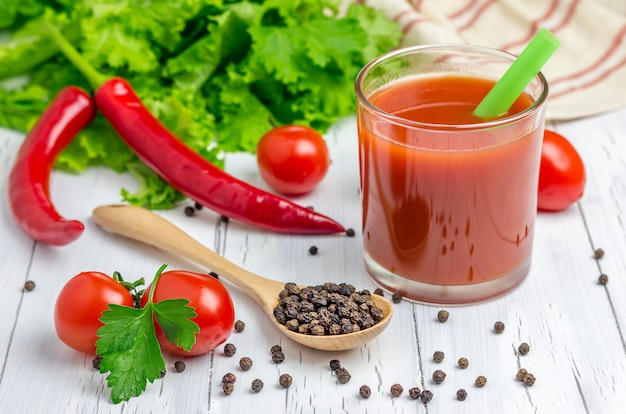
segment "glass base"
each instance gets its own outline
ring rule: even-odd
[[[529,272],[531,263],[531,257],[514,270],[496,279],[486,282],[463,285],[436,285],[416,281],[399,276],[387,270],[374,261],[366,252],[364,258],[366,269],[375,282],[392,292],[398,292],[406,299],[433,305],[465,305],[478,303],[493,299],[510,291],[516,287],[525,279]]]

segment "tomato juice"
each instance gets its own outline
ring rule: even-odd
[[[524,93],[507,113],[493,120],[485,121],[474,116],[473,111],[494,84],[490,79],[457,73],[411,75],[392,82],[374,91],[367,99],[371,105],[360,103],[358,111],[359,141],[363,219],[362,225],[366,267],[378,282],[412,299],[442,303],[466,303],[487,299],[509,290],[521,282],[529,271],[537,203],[537,187],[543,124],[543,108],[536,108],[534,97]]]

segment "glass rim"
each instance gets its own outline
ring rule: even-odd
[[[397,57],[423,51],[436,50],[467,50],[481,53],[487,56],[503,57],[512,63],[518,57],[511,53],[501,50],[484,46],[467,44],[445,43],[411,46],[393,50],[375,58],[368,63],[360,70],[355,79],[355,90],[357,101],[369,111],[391,122],[415,128],[452,131],[481,130],[510,124],[534,115],[543,105],[547,100],[549,88],[547,80],[541,71],[533,78],[539,80],[541,87],[541,93],[530,106],[515,114],[496,119],[468,124],[456,124],[432,123],[407,119],[385,111],[373,104],[363,92],[362,84],[365,77],[371,70],[380,64]]]

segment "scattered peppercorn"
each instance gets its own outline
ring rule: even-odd
[[[252,359],[248,357],[242,357],[239,362],[239,364],[240,368],[244,371],[247,371],[252,367],[253,363]]]
[[[223,216],[220,216],[220,221],[223,223],[227,224],[229,221],[230,220],[229,217],[225,216],[221,215]]]
[[[462,357],[460,359],[459,357],[458,364],[459,368],[464,369],[468,368],[469,364],[468,358]]]
[[[30,280],[29,280],[24,283],[23,291],[30,291],[34,290],[36,286],[34,281]]]
[[[309,250],[309,254],[312,255],[317,255],[318,251],[318,247],[313,245],[314,246],[310,246]]]
[[[100,355],[96,355],[93,359],[92,361],[92,365],[94,369],[100,369],[100,365],[102,360],[102,358]]]
[[[186,368],[186,364],[182,361],[179,360],[174,363],[174,367],[175,371],[179,373],[184,371]]]
[[[439,322],[443,323],[447,321],[449,316],[449,312],[445,310],[440,310],[437,315],[437,320],[438,318]]]
[[[447,374],[443,371],[438,369],[433,372],[432,377],[433,382],[437,384],[441,384],[445,379]]]
[[[466,390],[461,388],[461,389],[458,390],[456,394],[459,401],[465,401],[467,397],[467,392]]]
[[[231,395],[234,390],[234,384],[230,383],[223,383],[222,386],[223,391],[225,395]]]
[[[347,228],[345,232],[346,236],[350,237],[354,237],[355,235],[355,230],[352,228]]]
[[[399,397],[403,392],[403,388],[401,384],[395,383],[390,388],[390,392],[393,397]]]
[[[600,259],[604,257],[605,253],[603,249],[601,248],[596,248],[594,252],[594,256],[596,259]]]
[[[360,397],[367,399],[368,398],[371,396],[371,390],[369,386],[367,385],[362,385],[359,389],[359,393]]]
[[[200,203],[196,202],[194,204],[195,209],[198,210],[202,210],[203,206]]]
[[[433,359],[436,363],[440,363],[444,360],[445,354],[444,356],[444,352],[440,351],[435,351],[433,355]]]
[[[494,329],[495,333],[500,334],[504,331],[505,327],[504,323],[500,321],[496,321],[494,325]]]
[[[302,287],[288,281],[279,295],[278,305],[273,310],[276,320],[287,327],[291,331],[307,335],[333,335],[346,334],[369,328],[379,322],[384,316],[382,309],[377,307],[369,290],[358,290],[350,284],[329,282],[319,285]]]
[[[234,324],[234,331],[238,333],[239,333],[243,332],[245,328],[245,324],[243,321],[239,320],[237,320]]]
[[[167,371],[164,369],[165,370],[160,371],[160,377],[158,378],[162,378],[166,375]]]
[[[534,385],[536,379],[534,375],[531,373],[527,373],[523,376],[522,381],[526,386],[530,386]]]
[[[281,351],[279,351],[272,354],[272,361],[277,364],[280,363],[281,363],[285,360],[285,356],[283,352]]]
[[[226,356],[230,357],[236,354],[236,349],[235,345],[231,343],[227,343],[224,347],[223,351]]]
[[[282,374],[279,378],[279,383],[281,387],[285,388],[289,388],[292,384],[292,377],[288,374]]]
[[[282,352],[282,348],[281,345],[275,344],[270,349],[271,354],[277,353],[278,352]]]
[[[235,374],[228,372],[230,373],[225,374],[222,379],[222,383],[224,384],[228,383],[233,384],[236,382],[236,378]]]
[[[604,285],[606,285],[608,282],[608,276],[605,274],[601,274],[598,278],[598,280],[599,284]]]
[[[215,272],[211,271],[210,273],[209,271],[209,276],[210,276],[216,279],[219,279],[219,275]]]
[[[421,392],[420,388],[416,387],[413,387],[408,390],[409,397],[412,399],[416,399],[420,397],[421,393]]]
[[[194,215],[196,210],[191,206],[187,206],[184,208],[184,212],[186,216],[190,217]]]
[[[478,376],[475,381],[475,385],[478,387],[483,387],[487,382],[487,381],[486,377],[481,375],[482,376]]]
[[[425,390],[421,392],[420,397],[421,401],[425,404],[427,404],[431,401],[433,397],[433,393],[432,392],[428,390]]]
[[[376,288],[373,292],[373,294],[377,295],[382,296],[384,297],[384,293],[383,289],[379,288]]]
[[[351,378],[351,376],[349,372],[346,368],[342,367],[339,367],[335,372],[336,377],[338,382],[342,384],[344,384],[348,382]]]
[[[401,302],[403,298],[402,294],[398,292],[394,292],[392,295],[392,302],[395,304],[397,304]]]
[[[530,346],[526,343],[524,342],[519,345],[518,350],[521,355],[526,355],[530,350]]]
[[[524,376],[525,375],[529,372],[524,368],[521,368],[516,375],[516,379],[519,381],[522,381]]]
[[[251,388],[254,393],[257,393],[261,391],[264,385],[263,381],[257,378],[258,379],[254,379],[251,384]]]
[[[330,360],[329,366],[330,364],[330,368],[333,372],[335,371],[342,366],[339,360],[335,359],[332,360]]]

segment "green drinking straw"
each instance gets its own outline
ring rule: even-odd
[[[553,54],[560,45],[559,40],[548,29],[541,29],[517,58],[505,73],[484,98],[474,111],[474,115],[484,119],[494,118],[507,112],[516,100]]]

